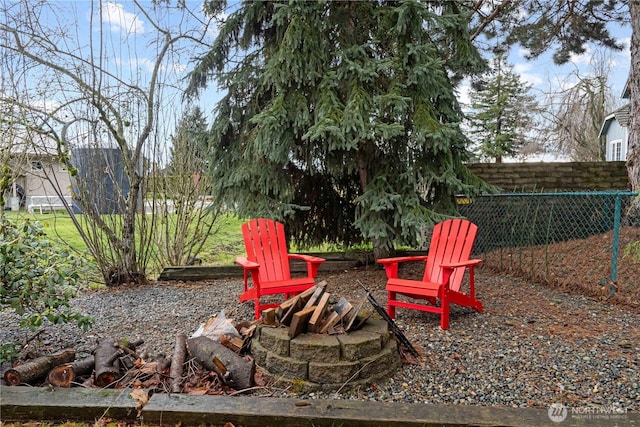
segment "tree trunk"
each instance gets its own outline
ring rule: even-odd
[[[632,32],[630,53],[631,67],[629,80],[630,98],[629,130],[628,139],[627,166],[629,181],[633,191],[640,191],[640,2],[634,0],[629,2]]]
[[[45,376],[53,367],[68,363],[74,360],[75,356],[75,350],[69,349],[52,355],[40,357],[6,371],[4,375],[5,382],[9,385],[17,385],[34,381]]]
[[[99,343],[94,352],[95,370],[94,382],[97,387],[106,387],[112,384],[120,377],[119,361],[118,359],[119,353],[117,343],[111,338],[105,338]]]
[[[359,179],[360,180],[361,194],[365,192],[368,184],[369,178],[367,163],[368,156],[372,151],[368,145],[366,148],[361,148],[357,156],[357,160]],[[391,250],[378,239],[372,237],[371,241],[373,248],[374,259],[378,259],[385,258],[391,255]]]

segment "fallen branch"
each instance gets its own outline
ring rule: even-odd
[[[178,393],[181,391],[181,384],[186,356],[186,346],[187,338],[185,334],[177,334],[176,339],[173,357],[172,358],[170,372],[171,392]]]

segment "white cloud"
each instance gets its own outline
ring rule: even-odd
[[[521,62],[513,65],[513,69],[514,73],[519,74],[522,81],[529,84],[533,86],[541,85],[544,81],[542,77],[538,74],[528,72],[534,67],[531,63]]]
[[[103,21],[111,26],[112,31],[117,32],[124,32],[125,34],[140,33],[144,33],[145,30],[143,21],[139,19],[137,15],[126,11],[123,5],[115,2],[105,2],[102,7],[102,13]]]
[[[585,48],[585,52],[581,54],[576,54],[572,53],[570,56],[570,62],[576,65],[589,65],[593,56],[593,52],[590,45],[586,45]]]
[[[629,65],[631,61],[630,52],[631,39],[627,37],[628,38],[622,38],[618,41],[625,45],[623,50],[616,53],[613,60],[613,65],[619,65],[621,64],[625,66]]]
[[[35,100],[32,104],[34,108],[47,112],[52,112],[56,110],[56,109],[60,107],[60,103],[58,101],[54,100]]]
[[[527,57],[531,55],[531,50],[521,46],[518,46],[517,53],[516,51],[518,57],[522,60],[526,60]]]

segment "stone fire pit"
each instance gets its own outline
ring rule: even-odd
[[[280,327],[260,326],[256,332],[252,341],[251,351],[258,366],[262,368],[263,374],[268,379],[284,381],[293,387],[294,392],[308,392],[318,390],[333,391],[361,386],[365,387],[371,384],[389,377],[402,365],[396,341],[390,338],[387,322],[379,319],[368,319],[361,329],[342,334],[335,335],[304,333],[292,339],[288,337],[288,329]]]

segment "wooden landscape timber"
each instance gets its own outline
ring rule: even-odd
[[[224,266],[191,265],[189,266],[171,266],[165,267],[159,276],[157,280],[181,280],[185,281],[190,280],[194,281],[201,280],[214,280],[230,278],[241,278],[243,275],[243,269],[238,265]],[[320,265],[318,271],[331,271],[346,270],[361,266],[364,264],[362,260],[351,258],[347,258],[342,254],[317,254],[327,260]],[[292,275],[301,274],[306,274],[306,263],[293,259],[290,263],[290,271]]]
[[[307,399],[257,396],[245,396],[240,404],[235,396],[177,396],[161,393],[153,393],[143,407],[139,407],[139,402],[120,390],[99,390],[82,388],[60,389],[54,393],[42,387],[7,387],[2,390],[2,421],[20,421],[25,425],[47,425],[41,421],[46,420],[56,425],[69,425],[70,420],[90,425],[107,425],[198,426],[277,426],[284,425],[292,427],[375,426],[379,427],[474,426],[509,426],[520,427],[557,425],[550,422],[547,408],[525,407],[518,408],[475,405],[454,405],[358,400]],[[606,420],[582,420],[569,418],[557,426],[566,427],[607,425]],[[616,425],[640,426],[640,415],[630,411]],[[38,414],[38,424],[33,421],[34,414]]]
[[[185,266],[169,266],[165,267],[156,280],[165,281],[179,280],[184,281],[214,280],[243,277],[243,269],[238,265],[215,266],[207,265],[189,265]],[[363,251],[355,254],[349,253],[304,253],[308,255],[318,256],[326,260],[320,265],[318,271],[324,272],[346,270],[367,265],[375,265],[375,261],[371,252]],[[290,264],[290,271],[293,275],[306,273],[306,263],[296,260],[292,260]],[[397,256],[425,255],[426,251],[396,251]]]

